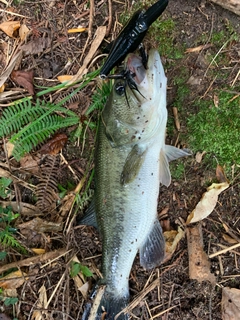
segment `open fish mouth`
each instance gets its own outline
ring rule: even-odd
[[[131,78],[133,78],[136,84],[139,85],[140,85],[146,76],[146,70],[143,64],[142,59],[142,58],[134,54],[129,54],[127,58],[127,65],[126,63],[127,70],[130,74]]]

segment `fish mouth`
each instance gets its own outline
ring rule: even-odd
[[[142,83],[146,76],[146,70],[143,64],[141,57],[138,56],[134,54],[129,54],[127,58],[126,67],[127,67],[127,71],[129,71],[131,77],[137,85],[140,85]]]

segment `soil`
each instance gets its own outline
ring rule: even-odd
[[[69,209],[63,217],[63,229],[52,232],[33,232],[25,234],[21,228],[16,236],[29,253],[21,254],[12,248],[1,248],[8,253],[7,258],[0,262],[1,266],[33,256],[31,248],[43,248],[48,252],[65,248],[69,251],[60,258],[28,265],[20,268],[29,278],[14,292],[8,292],[9,296],[18,296],[18,303],[6,307],[1,301],[0,320],[7,316],[21,320],[34,319],[82,319],[84,307],[86,300],[69,274],[70,262],[76,256],[83,266],[87,266],[93,273],[93,277],[78,280],[88,284],[87,299],[100,274],[101,266],[101,240],[98,233],[93,227],[75,226],[75,210]],[[146,271],[141,267],[137,255],[130,276],[130,302],[134,301],[140,293],[144,293],[155,280],[160,280],[143,298],[137,300],[137,304],[130,312],[131,319],[158,319],[167,320],[208,319],[215,320],[222,319],[221,301],[223,287],[240,288],[239,268],[240,262],[239,249],[232,250],[210,259],[210,269],[217,279],[215,284],[205,281],[200,282],[189,278],[188,244],[186,235],[180,242],[171,259],[152,271]],[[31,39],[46,36],[51,39],[51,48],[40,53],[27,55],[21,62],[20,69],[34,70],[35,85],[47,87],[58,84],[56,76],[62,74],[76,74],[81,65],[93,38],[91,37],[86,49],[87,32],[67,35],[67,30],[79,27],[89,27],[89,1],[60,1],[14,1],[11,5],[14,12],[28,17],[22,18],[32,31]],[[185,229],[184,221],[199,201],[210,182],[216,181],[216,173],[208,164],[198,163],[193,156],[184,160],[184,176],[179,179],[174,178],[169,188],[161,187],[158,207],[159,217],[163,224],[175,229],[180,225]],[[172,0],[161,19],[173,18],[177,28],[173,37],[173,44],[184,43],[188,49],[204,44],[199,42],[202,35],[222,31],[229,22],[240,34],[239,17],[228,11],[207,1]],[[203,59],[208,52],[217,54],[218,49],[213,46],[205,49],[204,56],[197,51],[186,55],[172,67],[167,55],[162,57],[168,79],[168,105],[169,117],[173,118],[172,110],[177,94],[177,86],[174,81],[181,67],[187,67],[188,76],[194,79],[203,78],[200,84],[190,86],[191,90],[189,96],[185,97],[183,106],[185,118],[181,118],[180,145],[186,145],[186,119],[189,114],[197,113],[198,109],[192,103],[196,97],[206,95],[211,96],[212,80],[210,76],[204,76],[209,64]],[[231,186],[220,195],[217,205],[211,215],[202,222],[204,249],[208,255],[220,250],[225,246],[231,246],[222,235],[227,233],[224,226],[228,226],[228,234],[238,239],[240,229],[239,208],[240,178],[233,174]],[[74,144],[69,140],[63,149],[62,153],[65,160],[58,166],[55,180],[64,187],[70,181],[74,187],[82,180],[84,189],[91,174],[84,175],[93,165],[91,158],[94,145],[94,131],[86,129],[86,139]],[[6,164],[5,169],[12,167],[11,172],[28,183],[34,184],[39,182],[39,177],[21,171],[15,160],[7,160],[3,147],[0,156],[1,165]],[[108,1],[95,1],[95,15],[92,33],[101,25],[108,25]],[[78,109],[71,104],[70,108],[82,115],[91,102],[91,97],[96,87],[96,82],[91,82],[78,97]],[[15,184],[12,201],[20,200],[25,203],[34,204],[34,197],[29,189]],[[41,218],[56,224],[59,220],[60,210],[63,204],[60,199],[59,206],[50,213],[40,213]],[[130,0],[121,4],[117,1],[112,3],[114,21],[123,11],[131,8]],[[167,142],[174,145],[179,138],[179,131],[173,130],[167,137]],[[113,22],[107,39],[110,41],[116,37],[116,26]],[[33,219],[34,215],[21,215],[17,223],[25,223]],[[89,203],[90,191],[78,213],[82,213]],[[226,81],[231,83],[237,73],[235,68]],[[40,292],[40,288],[46,288],[47,304]],[[91,67],[96,69],[101,66],[102,62],[99,58]],[[5,42],[12,41],[1,31],[1,36]],[[40,310],[44,314],[42,318],[35,314],[33,310]],[[8,90],[17,86],[8,79]],[[215,88],[222,85],[222,81],[213,84]],[[225,66],[233,69],[237,62]],[[0,16],[6,19],[6,13],[0,12]],[[56,99],[56,97],[48,95],[46,99]],[[73,131],[69,129],[64,131],[68,135]],[[5,8],[4,3],[0,2],[0,8]],[[146,41],[146,46],[150,48],[150,42]],[[94,189],[93,181],[90,189]]]

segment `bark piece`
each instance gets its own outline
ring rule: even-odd
[[[240,0],[210,0],[213,2],[221,6],[226,9],[231,11],[238,15],[240,15]]]

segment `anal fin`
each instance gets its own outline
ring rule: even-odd
[[[165,241],[160,223],[157,219],[154,223],[152,230],[148,236],[145,242],[140,249],[140,263],[144,268],[148,270],[160,265],[164,258],[165,252]]]
[[[97,230],[97,222],[95,210],[95,202],[94,197],[90,204],[88,208],[82,217],[80,217],[78,216],[76,220],[78,226],[79,225],[86,225],[95,227]]]

